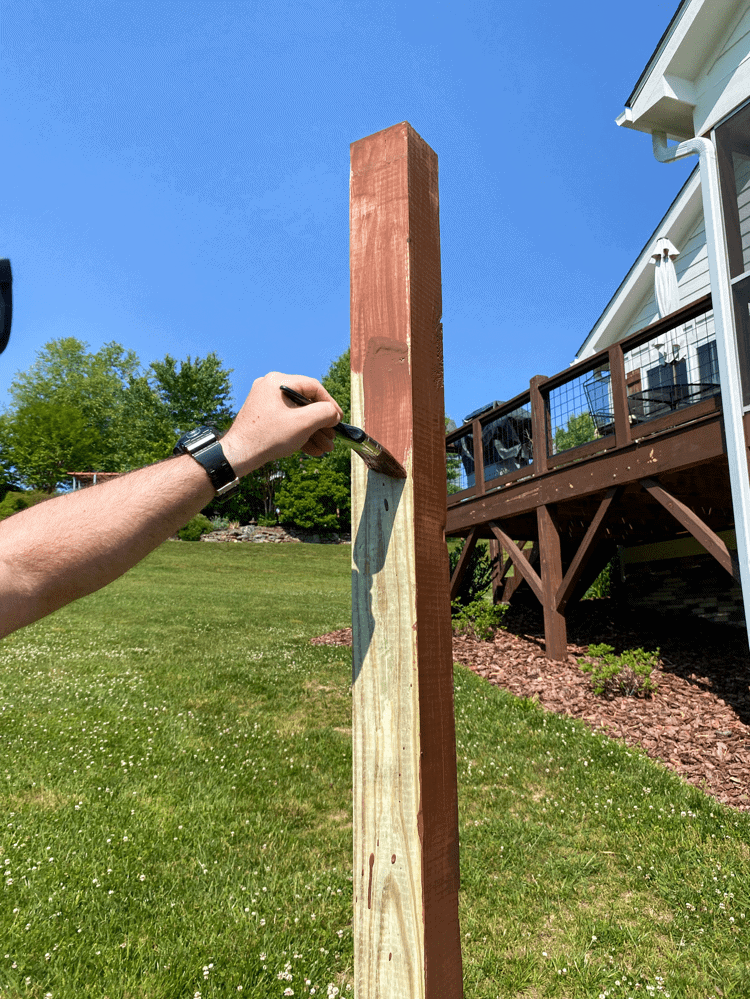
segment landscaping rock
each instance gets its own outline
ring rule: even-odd
[[[320,534],[283,526],[260,526],[252,524],[244,526],[217,530],[203,535],[200,540],[204,542],[246,542],[279,544],[284,543],[348,544],[352,541],[349,533],[338,533]]]

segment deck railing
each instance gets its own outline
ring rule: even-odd
[[[527,391],[484,412],[446,436],[449,507],[518,482],[629,444],[714,411],[721,405],[710,294],[621,341],[551,377],[534,376]]]

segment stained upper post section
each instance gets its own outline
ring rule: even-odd
[[[411,332],[415,321],[432,331],[432,342],[439,332],[441,305],[438,217],[438,171],[436,155],[406,121],[351,144],[350,232],[356,236],[351,245],[351,369],[363,376],[365,402],[364,423],[367,433],[385,445],[403,465],[411,449],[412,375],[410,368]],[[443,406],[442,353],[441,345],[436,353],[441,364],[430,363],[429,376],[438,392],[440,410]],[[424,291],[415,270],[439,276]],[[417,191],[431,202],[428,212],[409,195]],[[413,288],[421,289],[421,301],[413,302],[410,295]],[[425,232],[424,220],[434,220],[435,232]]]

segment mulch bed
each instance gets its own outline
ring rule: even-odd
[[[517,695],[536,699],[545,709],[583,720],[589,726],[644,749],[646,753],[721,802],[746,811],[750,810],[750,657],[745,630],[688,617],[635,617],[606,600],[584,602],[568,615],[568,663],[545,659],[541,609],[529,607],[511,608],[506,619],[507,628],[497,632],[493,641],[485,642],[454,635],[453,658],[488,681]],[[653,674],[659,688],[652,697],[604,697],[593,695],[590,678],[578,668],[576,658],[586,653],[589,644],[604,642],[614,646],[617,652],[638,647],[648,650],[660,649],[660,669]],[[344,629],[312,640],[314,644],[351,645],[351,629]]]

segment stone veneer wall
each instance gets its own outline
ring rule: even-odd
[[[641,608],[659,612],[692,613],[712,621],[744,626],[744,612],[740,586],[722,568],[714,558],[704,552],[679,558],[658,559],[641,562],[623,562],[624,583],[622,593],[628,605],[634,609]]]

